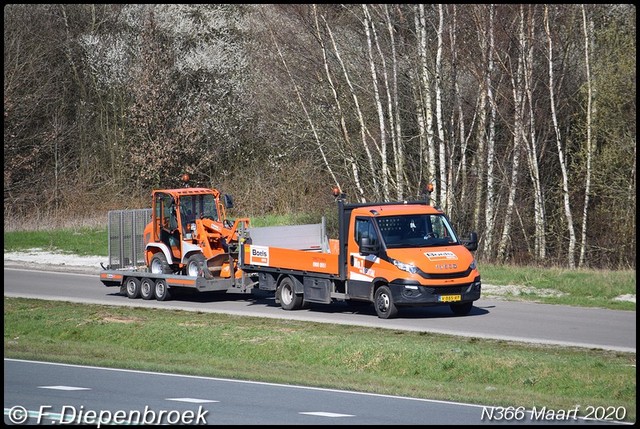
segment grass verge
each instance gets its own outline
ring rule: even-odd
[[[307,322],[168,310],[127,308],[4,297],[4,353],[6,357],[229,378],[323,387],[499,406],[560,409],[595,407],[625,407],[627,422],[636,421],[636,353],[526,345],[496,340],[464,339],[434,334]]]

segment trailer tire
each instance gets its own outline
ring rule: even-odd
[[[140,297],[141,289],[141,283],[140,279],[133,277],[128,277],[125,282],[125,290],[126,296],[130,299],[136,299]]]
[[[155,296],[158,301],[166,301],[171,299],[171,292],[165,279],[158,279],[155,284]]]
[[[160,252],[155,253],[152,257],[150,261],[149,267],[151,272],[155,274],[172,274],[173,271],[166,258],[164,254],[161,250]]]
[[[390,290],[387,286],[380,286],[375,293],[374,306],[377,314],[379,318],[387,319],[396,317],[398,313],[398,309],[394,302],[393,297]]]
[[[206,259],[202,253],[195,253],[187,258],[185,272],[187,276],[201,276],[205,278],[209,279],[213,277],[209,269],[208,268]]]
[[[153,279],[147,278],[143,278],[141,282],[140,294],[143,300],[150,300],[154,298],[155,294],[155,283]]]
[[[303,294],[295,294],[294,284],[293,280],[289,277],[284,277],[280,282],[277,289],[276,294],[281,306],[284,310],[297,310],[302,308],[304,301]]]
[[[467,302],[465,303],[454,303],[450,304],[450,307],[452,311],[455,315],[462,316],[469,314],[472,308],[473,304],[473,302]]]

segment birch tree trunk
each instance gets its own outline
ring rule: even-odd
[[[523,105],[524,81],[523,77],[524,59],[526,43],[524,29],[524,17],[523,6],[520,6],[520,13],[519,44],[518,57],[518,63],[515,80],[512,78],[514,105],[514,131],[513,129],[514,141],[511,177],[507,205],[501,237],[498,246],[498,252],[497,256],[499,260],[505,261],[507,256],[507,246],[510,241],[510,232],[513,212],[515,204],[515,200],[519,171],[520,149],[523,132]]]
[[[586,262],[586,253],[587,239],[586,237],[589,196],[591,184],[591,163],[594,150],[592,140],[592,100],[593,96],[592,91],[590,64],[590,47],[592,40],[589,30],[593,23],[589,26],[587,24],[587,19],[584,5],[581,5],[583,21],[584,38],[585,46],[585,63],[587,86],[587,125],[587,142],[586,140],[587,151],[585,189],[582,224],[581,239],[581,244],[579,262],[578,266],[583,267]]]
[[[446,212],[448,212],[447,190],[446,151],[446,146],[444,130],[442,107],[442,76],[442,64],[443,36],[444,19],[443,4],[438,4],[439,22],[437,33],[437,46],[435,78],[436,110],[436,120],[438,133],[439,147],[439,194],[440,206]]]
[[[365,32],[367,39],[368,53],[375,103],[378,115],[380,134],[380,144],[381,170],[383,192],[382,195],[385,201],[389,199],[389,179],[387,147],[387,142],[386,138],[387,134],[383,108],[379,93],[377,73],[373,53],[371,34],[370,23],[375,35],[375,28],[373,25],[367,5],[363,3],[364,22]],[[381,60],[385,61],[383,55]]]
[[[490,257],[493,255],[493,239],[495,227],[495,205],[494,182],[495,146],[495,124],[497,107],[495,101],[493,89],[493,76],[495,47],[494,38],[494,21],[495,9],[493,3],[489,8],[488,47],[487,57],[486,87],[486,97],[488,101],[490,111],[488,127],[487,146],[487,178],[485,212],[485,236],[483,247],[483,254]]]
[[[527,96],[527,102],[529,110],[529,137],[525,139],[527,150],[527,156],[530,178],[533,186],[534,208],[534,220],[535,226],[534,249],[535,257],[539,260],[544,260],[546,253],[545,208],[541,181],[538,162],[538,155],[535,117],[533,109],[534,103],[532,84],[533,80],[534,50],[534,44],[530,43],[525,71],[525,88]],[[529,32],[529,41],[535,40],[535,27],[533,13],[530,7]]]
[[[420,45],[419,51],[420,55],[420,71],[421,85],[423,100],[422,100],[426,126],[426,133],[428,156],[427,162],[428,168],[427,175],[429,183],[435,181],[436,170],[435,147],[433,125],[433,117],[430,87],[430,77],[427,64],[427,35],[426,18],[424,8],[424,4],[419,4],[419,17],[418,26],[416,33],[419,35]],[[433,192],[430,196],[430,204],[434,203]]]
[[[570,205],[569,192],[568,177],[560,131],[558,124],[556,111],[554,86],[553,61],[553,43],[550,31],[548,12],[548,6],[545,5],[544,20],[548,46],[549,84],[550,99],[552,118],[556,139],[558,154],[562,175],[562,189],[565,215],[569,236],[569,240],[567,252],[567,260],[569,268],[575,268],[575,248],[576,240],[575,233]]]
[[[398,73],[397,68],[398,64],[397,57],[394,30],[388,10],[388,6],[384,4],[385,13],[392,51],[392,78],[393,100],[393,109],[389,108],[395,113],[395,126],[393,144],[396,163],[396,176],[397,198],[400,200],[404,199],[404,175],[405,165],[404,144],[402,136],[402,126],[399,103],[398,84]],[[394,115],[390,115],[392,119]]]

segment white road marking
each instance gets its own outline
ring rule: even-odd
[[[84,387],[66,386],[38,386],[38,388],[47,389],[58,390],[71,391],[88,390],[92,390],[89,388]]]
[[[192,398],[166,398],[166,400],[173,401],[183,402],[194,403],[216,403],[221,401],[213,400],[202,399]]]
[[[325,417],[355,417],[354,415],[342,414],[326,412],[301,412],[298,414],[311,415]]]

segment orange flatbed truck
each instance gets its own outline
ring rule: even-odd
[[[385,319],[396,317],[400,308],[407,306],[449,305],[455,315],[466,315],[471,311],[474,301],[479,299],[481,294],[481,279],[475,259],[471,252],[477,249],[477,233],[471,232],[469,240],[463,241],[458,237],[446,215],[440,210],[429,205],[426,201],[347,204],[342,197],[337,197],[339,239],[328,239],[324,245],[303,249],[286,248],[264,244],[254,237],[240,245],[238,266],[246,274],[258,276],[258,289],[275,291],[276,299],[285,310],[301,309],[306,303],[330,303],[334,301],[352,301],[373,304],[378,316]]]

